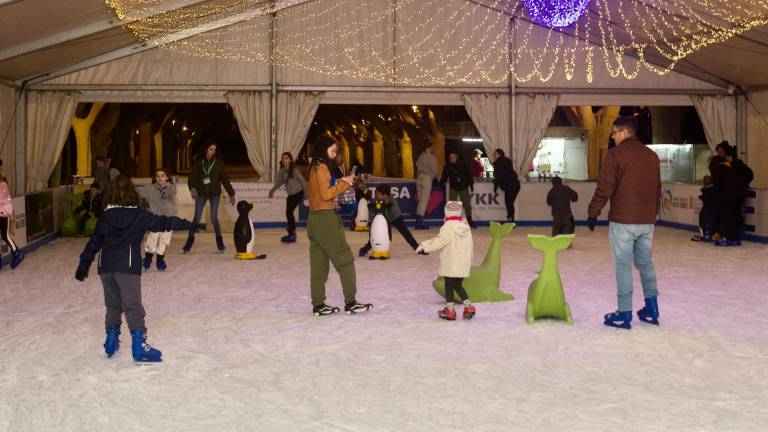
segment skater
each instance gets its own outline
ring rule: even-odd
[[[717,224],[717,201],[716,193],[713,181],[711,175],[706,175],[703,179],[704,186],[700,189],[701,194],[698,198],[703,203],[699,213],[699,223],[700,233],[691,238],[692,241],[708,242],[713,242],[713,235],[715,234]]]
[[[471,228],[476,228],[472,218],[472,209],[471,205],[470,194],[473,190],[474,181],[469,169],[465,161],[459,159],[459,155],[456,151],[452,151],[449,155],[449,163],[445,165],[439,183],[444,184],[449,181],[448,200],[453,201],[458,198],[462,203],[467,222]]]
[[[482,161],[482,151],[479,149],[475,149],[473,152],[473,158],[471,161],[471,173],[472,177],[477,178],[482,178],[485,170],[484,165]]]
[[[9,246],[12,255],[11,268],[14,269],[18,267],[25,257],[23,253],[17,246],[13,239],[14,225],[14,215],[11,195],[9,186],[2,167],[3,162],[0,158],[0,236],[5,243]],[[2,266],[2,258],[0,254],[0,269]]]
[[[313,143],[313,156],[309,171],[308,190],[310,210],[307,231],[310,243],[311,293],[313,312],[316,316],[327,315],[339,312],[339,308],[325,304],[325,286],[329,270],[329,261],[333,264],[340,277],[345,299],[345,313],[350,314],[368,311],[372,308],[372,304],[361,304],[356,301],[356,278],[353,254],[346,240],[342,221],[334,210],[334,199],[349,188],[354,183],[354,176],[348,176],[337,179],[332,176],[332,165],[337,155],[337,143],[328,136],[321,136]]]
[[[278,180],[268,194],[271,199],[276,190],[285,184],[288,195],[286,203],[286,215],[288,226],[287,230],[288,234],[280,239],[285,243],[292,243],[296,241],[296,225],[294,213],[295,210],[303,199],[306,186],[306,181],[295,165],[293,157],[290,152],[284,152],[281,157],[281,167],[278,174]]]
[[[106,192],[106,188],[107,188],[111,180],[110,175],[110,171],[111,159],[109,159],[104,156],[97,156],[94,160],[94,169],[93,171],[94,183],[98,184],[102,193]]]
[[[558,175],[552,178],[552,186],[547,196],[547,204],[551,207],[551,211],[553,219],[552,237],[562,234],[571,234],[575,232],[575,225],[570,203],[578,201],[578,194],[568,186],[563,184],[562,180]]]
[[[93,182],[91,185],[89,190],[84,192],[83,200],[79,206],[72,211],[80,216],[78,227],[78,234],[80,235],[84,234],[87,221],[92,217],[96,217],[97,218],[101,216],[103,209],[100,186],[98,182]]]
[[[463,303],[463,319],[468,320],[473,318],[476,313],[476,308],[470,303],[467,292],[462,286],[464,278],[469,277],[473,258],[473,242],[471,230],[466,221],[462,216],[462,203],[455,201],[449,201],[445,207],[445,215],[444,224],[441,228],[437,237],[423,242],[417,247],[417,252],[432,252],[440,250],[440,262],[439,275],[445,278],[445,290],[446,306],[438,312],[438,317],[445,320],[456,320],[456,313],[454,306],[454,292],[456,292]]]
[[[718,194],[719,210],[718,215],[721,226],[721,239],[714,242],[715,246],[741,246],[741,233],[743,225],[743,206],[746,199],[746,193],[754,176],[752,170],[742,161],[738,159],[736,149],[724,142],[718,146],[718,151],[723,145],[725,153],[725,160],[721,162],[715,172],[715,182]]]
[[[203,156],[194,163],[188,182],[191,196],[195,202],[195,209],[193,224],[198,224],[207,201],[210,201],[210,218],[214,228],[218,250],[223,253],[225,248],[218,219],[218,209],[222,185],[229,196],[229,205],[235,205],[235,192],[229,180],[223,161],[218,156],[218,144],[212,140],[207,140],[204,146]],[[191,250],[195,239],[195,230],[190,230],[187,240],[182,250],[186,253]]]
[[[604,325],[630,329],[632,317],[632,264],[639,270],[646,305],[637,312],[639,320],[658,325],[657,278],[652,259],[652,246],[654,229],[661,195],[660,163],[657,155],[636,138],[637,122],[634,117],[621,117],[613,123],[612,137],[617,145],[608,151],[598,178],[597,188],[588,208],[588,228],[593,232],[601,211],[610,200],[609,221],[609,236],[616,274],[618,308],[616,312],[605,314]]]
[[[149,211],[156,215],[172,217],[177,215],[176,192],[176,188],[171,179],[168,171],[163,168],[157,168],[152,183],[141,190],[141,195],[149,204]],[[148,270],[151,266],[154,255],[157,254],[156,263],[157,270],[164,271],[168,268],[164,256],[172,238],[172,231],[164,232],[151,232],[147,237],[145,243],[145,255],[143,261],[144,270]]]
[[[437,160],[433,153],[432,147],[432,143],[427,143],[422,154],[419,157],[416,162],[417,180],[416,178],[417,194],[417,217],[415,229],[420,230],[430,228],[423,220],[427,208],[432,191],[432,185],[438,174],[438,169]]]
[[[519,179],[512,162],[505,154],[502,149],[498,148],[493,151],[494,163],[493,161],[494,173],[494,193],[497,193],[499,187],[504,193],[507,216],[507,223],[515,223],[515,211],[514,204],[521,187]]]
[[[176,217],[157,216],[138,208],[139,196],[131,180],[119,174],[110,184],[105,195],[106,210],[98,222],[94,233],[81,254],[75,277],[78,281],[84,281],[88,276],[89,267],[99,252],[98,270],[103,286],[106,311],[105,323],[106,329],[105,352],[109,358],[119,349],[119,339],[121,323],[121,316],[124,312],[132,338],[132,356],[136,362],[158,362],[162,360],[160,351],[147,344],[147,330],[145,324],[145,312],[141,299],[141,272],[140,247],[145,231],[158,232],[190,229],[194,224]]]
[[[351,230],[354,231],[368,231],[368,225],[370,212],[367,210],[371,202],[371,192],[365,184],[362,178],[357,177],[355,181],[355,200],[357,204],[357,207],[352,217],[353,222]],[[361,214],[361,206],[365,206],[364,207]]]
[[[414,251],[420,246],[406,226],[396,199],[391,194],[391,187],[387,184],[381,184],[376,188],[375,195],[376,199],[384,208],[384,215],[388,225],[389,238],[391,241],[391,228],[394,226]],[[372,249],[370,238],[368,243],[359,250],[359,256],[364,257]],[[374,207],[377,203],[373,202],[370,207]],[[426,255],[426,253],[419,253],[422,255]]]

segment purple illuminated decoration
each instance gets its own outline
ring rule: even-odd
[[[565,27],[570,25],[577,21],[587,8],[589,0],[524,0],[528,12],[535,22],[550,27]]]

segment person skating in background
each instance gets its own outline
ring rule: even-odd
[[[294,214],[295,210],[303,199],[306,186],[306,181],[302,175],[296,167],[292,154],[289,152],[284,152],[281,157],[281,167],[277,177],[277,181],[269,193],[269,197],[272,198],[275,191],[284,185],[288,195],[286,202],[286,217],[288,225],[287,229],[288,234],[280,239],[285,243],[292,243],[296,241],[296,223]]]
[[[427,229],[430,227],[423,221],[432,191],[432,185],[438,174],[438,169],[437,160],[432,150],[432,143],[427,143],[423,152],[416,161],[416,169],[417,177],[416,181],[417,193],[417,217],[415,229]]]
[[[551,207],[551,211],[553,219],[552,234],[553,237],[561,234],[571,234],[575,232],[575,223],[570,203],[578,201],[578,194],[568,186],[563,184],[562,180],[558,175],[552,178],[552,186],[546,198],[547,204]]]
[[[313,143],[313,156],[308,176],[307,189],[310,207],[307,232],[310,242],[311,298],[314,314],[318,316],[329,315],[338,312],[339,308],[325,304],[326,297],[325,288],[329,271],[329,260],[332,264],[340,277],[345,300],[345,312],[349,314],[364,312],[371,309],[373,305],[358,303],[356,299],[357,288],[353,254],[346,240],[343,225],[341,219],[334,210],[334,199],[354,184],[354,176],[348,176],[336,179],[332,174],[332,166],[337,155],[337,143],[329,136],[321,136]]]
[[[111,159],[109,159],[104,156],[97,156],[94,160],[94,167],[93,171],[94,183],[98,184],[102,193],[104,193],[111,181],[110,174]]]
[[[500,188],[504,191],[506,211],[507,211],[507,223],[515,223],[515,211],[514,204],[521,187],[519,179],[512,162],[505,154],[502,149],[495,149],[493,153],[494,163],[493,161],[494,173],[494,194]]]
[[[156,215],[171,217],[177,216],[176,187],[173,183],[167,171],[163,168],[157,168],[151,184],[141,189],[140,194],[146,200],[149,205],[149,211]],[[170,230],[165,232],[151,232],[147,237],[145,241],[145,255],[143,261],[143,266],[146,271],[150,268],[154,256],[156,253],[156,266],[159,271],[163,271],[167,269],[167,265],[165,259],[165,252],[170,243],[173,234]]]
[[[139,195],[130,179],[119,174],[108,186],[104,199],[106,209],[97,224],[94,233],[82,252],[75,276],[76,280],[83,281],[87,278],[90,266],[98,252],[99,253],[98,272],[102,281],[106,314],[105,318],[106,336],[104,346],[105,352],[109,358],[119,349],[119,337],[124,313],[132,338],[132,356],[136,362],[158,362],[162,360],[160,351],[147,344],[147,329],[145,323],[145,311],[141,298],[141,260],[140,248],[145,232],[158,232],[188,230],[194,225],[189,222],[176,217],[157,216],[138,208]]]
[[[389,237],[391,241],[391,228],[394,226],[410,246],[415,250],[418,248],[418,243],[408,229],[405,223],[396,199],[391,194],[391,187],[385,183],[377,187],[375,193],[376,201],[380,202],[384,210],[384,216],[388,223]],[[359,250],[359,256],[363,257],[372,249],[370,237],[368,243]],[[376,206],[376,202],[371,202],[370,207],[372,208]],[[426,253],[421,254],[426,256]]]
[[[472,217],[471,195],[470,194],[473,190],[474,181],[469,169],[465,161],[459,159],[459,155],[456,151],[452,151],[449,155],[449,163],[445,165],[440,180],[441,184],[449,183],[448,194],[448,200],[454,201],[458,198],[462,202],[467,222],[471,228],[475,228]]]
[[[79,206],[73,210],[74,214],[79,215],[78,234],[83,234],[85,230],[85,226],[88,220],[92,217],[99,218],[103,211],[103,207],[101,193],[101,188],[99,183],[93,182],[88,190],[83,193],[83,200]]]
[[[476,148],[473,152],[473,157],[471,161],[471,165],[470,168],[472,177],[480,178],[483,177],[484,171],[484,165],[482,161],[482,151]]]
[[[0,158],[0,238],[8,245],[12,255],[12,259],[10,265],[12,269],[17,268],[24,259],[24,255],[13,240],[14,226],[14,215],[11,195],[9,185],[3,169],[3,162]],[[2,260],[0,255],[0,269],[2,266]]]
[[[344,162],[343,155],[339,153],[334,159],[332,164],[333,174],[335,178],[340,179],[346,176],[346,168]]]
[[[468,295],[462,285],[464,278],[469,277],[473,258],[473,241],[470,227],[462,216],[462,203],[455,201],[449,201],[445,207],[445,219],[437,237],[422,242],[417,248],[417,252],[431,252],[440,251],[440,260],[439,275],[445,278],[445,290],[446,306],[438,312],[439,318],[447,320],[456,320],[456,312],[454,308],[454,292],[458,295],[463,304],[463,318],[469,320],[476,314],[476,308],[470,303]]]
[[[719,231],[717,228],[717,200],[716,193],[713,181],[711,175],[706,175],[703,179],[704,186],[701,189],[701,194],[698,198],[702,202],[702,206],[699,212],[699,223],[700,233],[694,236],[690,239],[693,241],[712,242],[716,230]]]
[[[721,161],[713,173],[713,177],[718,195],[718,205],[719,209],[718,216],[721,227],[721,239],[714,242],[715,246],[741,246],[741,233],[743,225],[743,207],[749,186],[754,176],[752,170],[737,157],[736,149],[725,142],[718,145],[718,152],[721,147],[725,147],[725,154],[724,161]]]
[[[229,205],[235,205],[235,192],[230,182],[224,163],[218,156],[218,145],[214,140],[209,140],[205,143],[202,157],[194,163],[188,181],[191,196],[195,203],[195,211],[193,221],[195,225],[199,223],[206,203],[210,201],[210,216],[215,232],[217,247],[220,252],[224,251],[225,247],[218,218],[218,209],[221,193],[221,187],[224,187],[229,196]],[[191,229],[183,249],[185,253],[191,251],[195,238],[195,230]]]
[[[372,200],[371,192],[367,186],[362,178],[358,177],[354,181],[355,200],[357,204],[358,210],[357,208],[352,216],[352,222],[351,231],[355,231],[356,227],[356,222],[358,215],[359,208],[361,199],[365,198],[369,207]]]
[[[609,221],[609,236],[616,274],[618,310],[604,315],[604,325],[630,329],[632,317],[633,264],[639,271],[646,305],[636,313],[643,322],[658,324],[657,277],[652,258],[652,248],[654,229],[658,213],[661,194],[660,161],[657,155],[636,138],[637,120],[633,117],[621,117],[613,123],[612,137],[617,145],[607,152],[599,176],[596,190],[588,208],[588,227],[593,232],[597,222],[597,217],[610,200]]]

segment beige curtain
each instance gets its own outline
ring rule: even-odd
[[[246,145],[247,152],[250,162],[261,178],[260,181],[266,181],[268,177],[270,150],[270,94],[266,92],[242,91],[244,92],[228,92],[225,96],[228,103],[233,109],[242,136]]]
[[[80,98],[80,94],[76,92],[54,91],[28,91],[27,110],[26,187],[26,192],[33,192],[47,188],[49,178],[60,156],[71,126],[71,121]]]
[[[466,109],[483,140],[484,147],[489,159],[496,148],[500,148],[504,150],[506,154],[510,154],[509,149],[510,133],[509,96],[501,94],[464,94],[462,97]]]
[[[323,96],[321,92],[286,92],[278,94],[277,103],[277,137],[277,153],[275,157],[279,160],[283,152],[290,152],[296,158],[303,145]],[[279,162],[278,162],[275,169],[279,169]]]
[[[736,104],[735,97],[722,95],[712,96],[692,95],[691,98],[704,128],[709,147],[713,151],[720,142],[724,141],[728,141],[731,146],[736,145]]]
[[[515,96],[515,139],[512,159],[519,178],[523,181],[531,163],[535,157],[541,141],[551,120],[558,103],[558,96],[550,94],[524,94]]]

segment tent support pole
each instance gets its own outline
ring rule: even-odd
[[[270,117],[270,145],[269,172],[268,181],[275,181],[275,176],[277,152],[277,127],[276,123],[277,107],[277,70],[275,65],[275,61],[276,27],[277,15],[275,11],[271,14],[270,27]],[[274,1],[271,8],[274,10]]]

